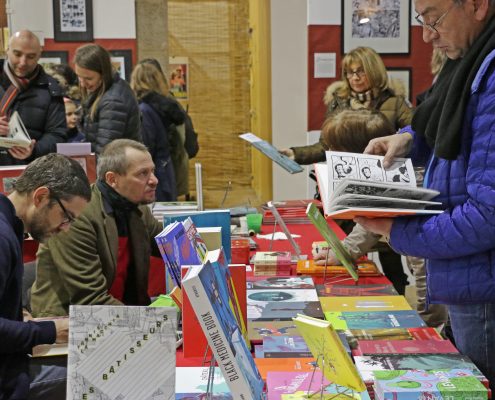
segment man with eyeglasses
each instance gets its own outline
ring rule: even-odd
[[[80,214],[91,198],[90,186],[84,171],[78,162],[58,154],[50,154],[37,159],[27,166],[24,172],[15,182],[13,191],[9,196],[0,195],[0,395],[0,399],[65,399],[65,381],[66,369],[62,366],[49,366],[31,361],[28,355],[34,346],[41,344],[64,343],[68,338],[68,323],[66,319],[38,322],[30,319],[23,321],[22,302],[22,287],[23,265],[22,245],[25,233],[29,233],[35,240],[43,242],[58,233],[67,230],[71,222]]]
[[[461,353],[468,355],[489,380],[491,390],[495,391],[495,139],[495,4],[494,0],[415,0],[416,19],[423,27],[423,40],[445,53],[448,58],[429,96],[416,110],[411,126],[395,135],[371,140],[365,152],[385,155],[385,166],[389,165],[394,157],[411,156],[415,162],[426,165],[424,186],[439,190],[440,194],[435,200],[442,202],[446,211],[433,217],[412,217],[369,220],[360,217],[357,222],[374,232],[389,237],[391,246],[399,253],[427,258],[427,304],[447,304],[456,345]]]
[[[160,256],[154,237],[163,229],[162,224],[153,217],[147,205],[155,200],[155,194],[158,180],[154,174],[155,167],[150,154],[143,144],[128,139],[117,139],[105,146],[98,159],[98,180],[92,189],[93,196],[89,205],[68,231],[49,240],[38,252],[36,279],[31,290],[31,306],[34,317],[63,316],[68,315],[70,304],[147,305],[151,302],[147,292],[150,255]]]

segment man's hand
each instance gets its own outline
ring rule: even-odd
[[[26,159],[31,156],[32,152],[33,152],[36,141],[34,139],[30,141],[32,142],[28,148],[17,146],[11,147],[8,151],[12,157],[13,157],[19,160],[23,160]]]
[[[68,342],[69,322],[69,318],[61,318],[59,319],[54,319],[53,322],[55,323],[57,335],[56,336],[56,343],[66,343]]]
[[[23,311],[23,321],[25,322],[34,320],[31,314],[27,309],[23,308],[22,313]]]
[[[368,231],[385,236],[387,239],[390,235],[393,222],[393,218],[377,218],[355,217],[354,222],[361,225]]]
[[[316,265],[323,265],[321,266],[329,265],[327,266],[341,265],[341,262],[336,258],[335,253],[331,250],[323,250],[313,255],[315,256],[313,258],[314,260]]]
[[[373,139],[372,138],[363,153],[367,154],[384,155],[384,168],[388,168],[392,163],[394,158],[399,157],[404,157],[408,155],[411,149],[413,138],[410,133],[402,133]]]
[[[2,116],[1,118],[0,116],[0,136],[6,136],[10,133],[9,132],[8,120],[6,116]]]
[[[295,154],[293,150],[289,148],[290,149],[285,149],[279,150],[279,154],[280,153],[286,156],[292,160],[296,159],[295,158]]]

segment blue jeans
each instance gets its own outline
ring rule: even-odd
[[[452,329],[456,345],[460,353],[467,355],[487,378],[490,383],[490,387],[493,394],[495,389],[495,304],[467,304],[465,305],[450,305],[448,306]]]
[[[55,357],[33,358],[30,361],[30,372],[31,380],[29,396],[29,400],[39,399],[62,400],[66,399],[67,362],[67,356],[53,356]]]

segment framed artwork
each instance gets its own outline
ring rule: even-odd
[[[110,50],[111,60],[112,65],[119,74],[121,78],[129,82],[130,82],[130,78],[132,70],[132,50]]]
[[[39,60],[39,65],[40,63],[43,67],[44,66],[51,64],[68,64],[68,52],[66,51],[43,51]]]
[[[84,42],[93,40],[93,9],[92,0],[53,0],[54,30],[54,41],[67,42],[79,41]]]
[[[174,95],[175,98],[181,100],[188,100],[189,86],[189,68],[188,57],[169,57],[169,80],[170,90]]]
[[[405,92],[405,97],[410,101],[412,101],[411,97],[412,91],[411,68],[399,68],[387,67],[387,73],[390,79],[401,81],[404,86]]]
[[[410,0],[342,0],[342,46],[344,54],[359,46],[367,46],[372,48],[382,54],[408,54],[410,50],[410,16],[411,4]]]

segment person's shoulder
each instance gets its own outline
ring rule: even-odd
[[[327,105],[331,103],[336,97],[339,97],[339,93],[344,89],[345,85],[341,80],[338,80],[329,85],[325,91],[324,98],[323,100],[325,105]]]
[[[63,89],[59,84],[56,79],[46,73],[42,67],[40,67],[41,69],[36,81],[38,87],[46,88],[52,97],[63,97]]]

